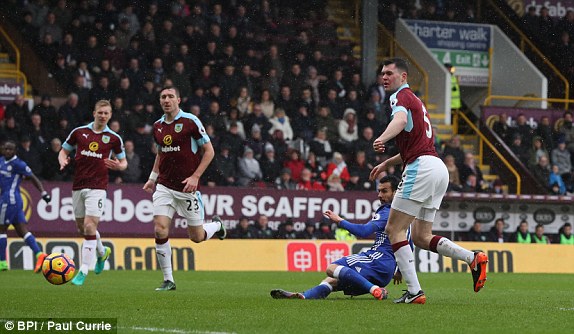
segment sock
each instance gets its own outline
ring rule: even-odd
[[[459,260],[464,261],[470,265],[474,258],[474,252],[468,250],[461,247],[455,243],[448,239],[440,236],[433,236],[429,246],[429,250],[438,254],[449,257]]]
[[[31,232],[29,232],[25,234],[23,238],[26,243],[32,250],[34,254],[41,252],[41,251],[38,245],[34,236]]]
[[[205,231],[206,236],[204,240],[209,240],[216,232],[220,230],[221,226],[219,223],[215,223],[213,222],[211,223],[207,223],[203,224],[203,228]]]
[[[371,289],[374,285],[365,278],[358,273],[354,269],[346,267],[340,266],[334,271],[334,277],[338,279],[340,285],[339,289],[343,290],[347,287],[359,288],[363,294],[370,293]]]
[[[105,254],[105,248],[102,243],[99,231],[96,231],[96,242],[97,240],[96,248],[97,256],[100,257],[104,256]]]
[[[172,265],[171,260],[172,252],[170,244],[168,238],[162,239],[156,239],[156,253],[160,268],[162,270],[164,281],[168,280],[169,281],[174,282],[173,275]]]
[[[7,240],[7,234],[0,234],[0,261],[6,261]]]
[[[82,246],[81,263],[80,270],[84,275],[88,275],[89,267],[95,261],[96,245],[97,243],[95,235],[86,235]]]
[[[392,246],[395,256],[397,264],[407,285],[407,289],[411,294],[415,294],[419,292],[421,288],[416,272],[414,257],[414,255],[410,247],[408,242],[406,240],[393,244]]]
[[[325,282],[323,282],[318,285],[310,289],[303,292],[305,299],[323,299],[327,297],[332,291],[332,286]]]

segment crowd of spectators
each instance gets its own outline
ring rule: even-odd
[[[532,174],[542,186],[546,187],[549,193],[557,195],[563,195],[574,192],[573,164],[574,160],[574,134],[573,117],[571,111],[565,111],[557,125],[551,124],[549,116],[542,116],[534,129],[524,114],[519,114],[514,121],[511,121],[506,113],[500,114],[497,121],[493,123],[492,129],[501,140],[507,144],[510,149],[518,159]]]
[[[34,0],[15,10],[18,28],[45,62],[51,74],[70,93],[62,106],[53,106],[51,96],[45,96],[30,110],[21,96],[6,106],[0,134],[1,139],[11,139],[21,143],[20,155],[26,158],[38,175],[47,180],[70,180],[71,172],[55,170],[55,154],[70,130],[91,120],[91,110],[97,100],[109,99],[115,109],[109,127],[124,138],[131,168],[124,172],[112,174],[112,182],[144,182],[152,167],[155,153],[151,135],[152,124],[162,115],[157,91],[163,86],[174,85],[180,89],[183,110],[197,115],[203,122],[218,153],[202,181],[208,185],[276,187],[280,188],[321,190],[374,189],[367,172],[380,158],[372,152],[372,142],[390,119],[380,78],[368,88],[363,85],[358,65],[348,44],[337,41],[334,23],[325,19],[325,1],[310,1],[293,7],[289,1],[140,1],[56,1]]]
[[[520,243],[531,243],[548,244],[553,243],[574,245],[574,237],[572,234],[572,227],[570,223],[564,223],[556,235],[549,236],[545,234],[544,228],[544,224],[535,224],[534,232],[530,232],[529,224],[527,220],[522,220],[514,232],[506,232],[507,226],[503,218],[498,218],[490,229],[484,230],[486,224],[476,221],[467,233],[464,234],[460,239],[465,241],[482,242],[490,242],[505,243],[509,242]]]

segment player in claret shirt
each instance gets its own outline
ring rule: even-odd
[[[212,222],[205,224],[204,209],[201,194],[198,188],[200,178],[214,157],[214,149],[202,123],[195,115],[183,112],[179,107],[181,100],[178,90],[174,87],[164,87],[160,92],[160,104],[164,114],[153,126],[153,136],[158,148],[153,168],[148,180],[144,185],[143,189],[153,194],[155,240],[157,258],[163,274],[164,280],[160,287],[156,288],[157,291],[168,291],[176,289],[172,271],[171,256],[171,247],[169,241],[169,230],[175,211],[187,220],[189,238],[194,242],[199,243],[209,239],[215,235],[221,240],[225,238],[226,231],[218,215],[211,218]]]
[[[446,238],[432,234],[432,226],[437,211],[446,192],[449,180],[448,170],[434,149],[434,137],[428,113],[423,103],[412,91],[407,83],[408,69],[406,61],[400,58],[394,58],[385,61],[381,72],[383,76],[383,85],[385,92],[392,94],[389,99],[392,119],[385,130],[373,143],[374,150],[380,153],[385,152],[385,145],[394,137],[399,153],[374,167],[370,175],[372,181],[389,166],[404,164],[402,179],[392,202],[386,232],[389,236],[398,266],[407,284],[407,290],[401,298],[394,300],[395,303],[425,304],[426,297],[420,285],[415,269],[414,255],[405,238],[405,232],[412,225],[412,240],[416,246],[449,257],[464,261],[470,266],[473,279],[473,288],[476,293],[482,289],[486,281],[486,271],[487,255],[482,252],[475,252],[465,249]]]
[[[101,216],[104,210],[108,181],[108,169],[121,171],[127,169],[127,163],[122,139],[119,135],[111,130],[107,125],[112,116],[112,107],[109,101],[101,100],[96,103],[93,113],[94,121],[87,125],[78,127],[72,130],[63,145],[58,157],[61,171],[70,163],[70,153],[75,150],[75,169],[72,193],[74,214],[79,233],[85,238],[82,247],[80,270],[71,283],[75,285],[83,285],[86,276],[90,265],[93,261],[94,256],[98,256],[94,272],[99,275],[103,270],[105,263],[111,253],[111,248],[103,246],[97,227]]]

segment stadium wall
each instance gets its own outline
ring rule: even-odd
[[[183,239],[171,239],[174,270],[221,271],[324,271],[328,264],[344,256],[362,251],[373,244],[366,240],[354,242],[305,240],[212,240],[199,244]],[[488,271],[492,272],[517,273],[574,273],[574,247],[566,245],[558,245],[479,243],[461,242],[462,246],[469,249],[485,251],[489,257]],[[158,266],[155,253],[154,238],[120,238],[104,239],[104,245],[112,247],[112,254],[106,265],[106,270],[157,270]],[[416,269],[420,272],[468,272],[469,268],[464,262],[458,261],[415,248]],[[33,270],[35,261],[32,252],[21,239],[9,238],[9,264],[11,269]],[[39,238],[38,241],[47,252],[64,252],[72,257],[78,263],[82,240],[78,238]]]

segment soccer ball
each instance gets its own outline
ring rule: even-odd
[[[46,257],[43,263],[42,268],[42,272],[47,281],[54,285],[58,285],[65,284],[73,278],[76,269],[74,261],[67,255],[63,253],[52,253]]]

